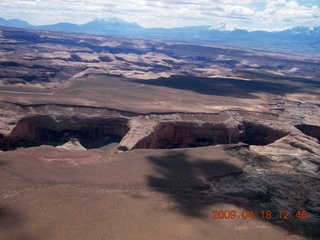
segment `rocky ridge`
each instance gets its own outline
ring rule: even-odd
[[[144,114],[104,108],[58,105],[22,105],[5,102],[1,102],[1,150],[11,150],[21,147],[35,146],[45,144],[60,146],[68,151],[78,150],[88,148],[98,148],[98,144],[106,137],[118,137],[117,154],[136,149],[163,149],[200,147],[223,144],[224,149],[231,155],[241,159],[244,165],[241,171],[233,172],[223,175],[213,175],[207,176],[195,186],[192,193],[198,200],[192,200],[192,204],[200,204],[220,201],[243,206],[251,206],[251,210],[258,213],[263,209],[271,211],[275,214],[286,210],[291,213],[290,220],[281,219],[277,216],[270,220],[274,224],[311,238],[319,236],[318,232],[320,213],[319,189],[320,183],[319,170],[320,166],[319,135],[319,113],[313,110],[318,106],[308,103],[299,103],[287,100],[276,100],[270,103],[268,112],[253,112],[241,110],[230,110],[217,113],[154,113]],[[306,209],[308,215],[308,219],[298,219],[293,216],[298,212]],[[190,192],[180,193],[179,198],[189,199]],[[214,147],[208,147],[208,154],[214,154]]]
[[[11,149],[18,147],[23,147],[26,142],[31,142],[30,146],[43,144],[58,145],[68,142],[70,138],[76,137],[81,141],[87,142],[94,141],[103,136],[119,136],[121,140],[118,146],[118,150],[125,151],[141,148],[149,148],[153,149],[162,148],[175,148],[196,147],[220,144],[228,144],[242,142],[252,145],[261,145],[255,148],[256,151],[281,152],[285,153],[292,150],[296,152],[306,151],[310,153],[319,155],[318,147],[320,138],[318,116],[302,103],[298,106],[292,102],[282,100],[279,104],[285,105],[281,111],[272,104],[269,112],[253,112],[241,110],[231,110],[218,113],[156,113],[142,114],[112,109],[88,107],[56,105],[22,105],[5,102],[1,102],[1,119],[0,132],[2,140],[2,150]]]

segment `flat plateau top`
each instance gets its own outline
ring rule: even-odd
[[[244,167],[244,162],[226,151],[222,146],[179,150],[139,150],[115,155],[112,150],[105,152],[100,150],[80,151],[57,150],[52,147],[44,146],[36,148],[22,149],[12,152],[0,152],[1,208],[0,232],[2,240],[11,239],[163,239],[271,239],[305,239],[288,231],[285,221],[260,219],[260,211],[267,210],[257,204],[251,204],[239,196],[224,196],[218,191],[209,193],[200,189],[208,177],[220,176],[224,174],[240,174]],[[212,219],[214,210],[220,211],[233,210],[238,214],[236,219]],[[244,211],[254,211],[255,219],[243,219],[240,214]]]
[[[253,80],[249,81],[230,79],[218,79],[187,77],[172,77],[167,79],[149,80],[138,80],[128,79],[107,75],[91,75],[86,78],[71,80],[65,84],[45,83],[22,86],[12,85],[4,85],[0,86],[0,101],[5,101],[24,104],[58,104],[97,107],[104,107],[140,113],[157,112],[205,112],[212,113],[227,110],[239,109],[249,111],[266,111],[265,106],[269,104],[273,98],[280,98],[292,100],[319,101],[320,91],[314,84],[307,84],[291,81],[284,81],[280,83],[276,80]]]

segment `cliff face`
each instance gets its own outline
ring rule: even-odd
[[[272,143],[265,146],[251,146],[251,150],[262,153],[263,154],[267,154],[268,156],[272,155],[276,155],[277,159],[281,155],[285,156],[292,155],[297,155],[295,156],[302,155],[308,153],[314,154],[320,156],[319,141],[312,137],[306,135],[302,135],[297,133],[291,133],[286,136]]]
[[[5,151],[11,150],[12,148],[12,143],[11,138],[2,134],[0,134],[0,150]]]
[[[0,130],[0,150],[11,150],[21,147],[37,146],[46,144],[56,146],[64,144],[73,138],[79,139],[80,144],[87,149],[100,147],[117,142],[119,151],[128,151],[136,149],[157,149],[188,148],[222,144],[230,144],[242,142],[250,145],[263,146],[269,145],[274,150],[279,144],[279,149],[288,144],[295,148],[315,154],[320,154],[317,150],[320,136],[320,127],[316,124],[310,124],[312,119],[304,122],[300,117],[286,119],[277,114],[240,111],[223,111],[219,113],[166,113],[138,114],[110,109],[83,107],[50,105],[25,107],[6,104],[4,107],[15,109],[5,121],[1,118],[2,123]]]
[[[192,123],[187,123],[179,122],[181,123],[173,124],[165,123],[157,134],[158,138],[156,144],[156,148],[164,148],[187,147],[196,147],[217,144],[224,144],[229,143],[228,134],[228,127],[221,124],[222,123],[212,124],[208,124],[199,125]]]
[[[69,141],[70,138],[75,138],[80,139],[80,142],[87,148],[94,148],[102,144],[112,140],[120,140],[129,130],[126,119],[116,118],[102,118],[96,117],[88,118],[84,118],[72,116],[60,116],[55,119],[49,116],[35,115],[36,116],[27,117],[20,120],[12,131],[10,135],[12,142],[12,148],[33,146],[45,144],[57,146]]]
[[[315,138],[319,140],[317,141],[320,141],[320,126],[318,126],[307,124],[299,124],[301,125],[296,125],[296,129],[297,128],[302,132],[307,135]]]
[[[216,122],[196,123],[188,121],[154,122],[145,128],[137,123],[132,125],[130,131],[119,145],[119,150],[130,150],[139,148],[162,149],[180,148],[197,147],[220,144],[228,144],[242,142],[257,145],[265,145],[273,142],[290,133],[288,131],[275,129],[260,124],[249,122],[234,122],[234,124],[228,124],[221,121]],[[139,129],[144,129],[144,131],[139,131]]]
[[[118,148],[121,151],[125,151],[144,148],[151,149],[163,149],[180,148],[197,147],[220,144],[228,144],[241,142],[254,145],[267,145],[289,134],[289,130],[283,130],[271,127],[257,122],[241,121],[233,119],[232,116],[212,121],[195,121],[179,119],[163,120],[155,115],[153,118],[143,117],[133,118],[130,120],[126,118],[99,117],[59,116],[54,118],[46,115],[35,115],[28,117],[22,118],[13,129],[9,137],[2,136],[2,149],[6,150],[21,147],[27,147],[40,145],[44,144],[57,146],[68,142],[70,138],[78,138],[83,146],[87,148],[93,148],[105,145],[110,141],[115,141],[120,142]],[[313,128],[310,132],[314,135],[315,131]]]

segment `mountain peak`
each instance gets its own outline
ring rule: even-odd
[[[5,20],[4,18],[0,18],[0,25],[8,26],[13,27],[19,27],[23,28],[30,27],[30,24],[27,22],[19,19],[15,19]]]
[[[315,35],[320,33],[320,27],[310,27],[300,26],[296,26],[298,27],[294,27],[287,30],[288,31],[292,33],[292,34],[299,35],[305,34],[308,35]]]
[[[229,24],[218,22],[218,23],[213,25],[208,29],[211,30],[226,31],[233,31],[237,29],[234,25],[230,24]]]
[[[131,23],[126,21],[119,18],[113,17],[110,18],[98,18],[92,21],[93,22],[103,24],[121,25],[130,25],[128,24],[132,25],[137,23]]]
[[[113,17],[111,18],[98,18],[94,20],[95,22],[106,23],[129,23],[119,18]]]
[[[98,26],[102,28],[129,28],[142,29],[142,27],[136,23],[134,22],[128,22],[119,18],[113,17],[111,18],[98,18],[84,25],[91,25]]]

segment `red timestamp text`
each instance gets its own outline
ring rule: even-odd
[[[282,219],[287,220],[291,218],[295,218],[299,219],[304,220],[308,218],[308,215],[306,210],[300,210],[293,212],[288,211],[290,210],[281,210],[277,212],[273,212],[270,210],[263,210],[258,213],[255,214],[254,211],[244,210],[240,212],[239,212],[235,210],[213,210],[212,213],[212,219],[252,219],[256,217],[257,217],[268,220],[277,219]]]
[[[295,212],[292,213],[288,210],[280,210],[279,212],[275,213],[269,210],[265,210],[267,211],[261,211],[261,218],[269,220],[275,218],[279,219],[283,219],[287,220],[293,217],[295,218],[302,219],[304,220],[308,218],[308,215],[306,210],[299,210]]]
[[[250,211],[244,210],[241,212],[240,213],[234,210],[224,210],[217,211],[219,210],[213,210],[212,212],[213,214],[212,219],[243,219],[254,218],[254,214],[253,211]]]

